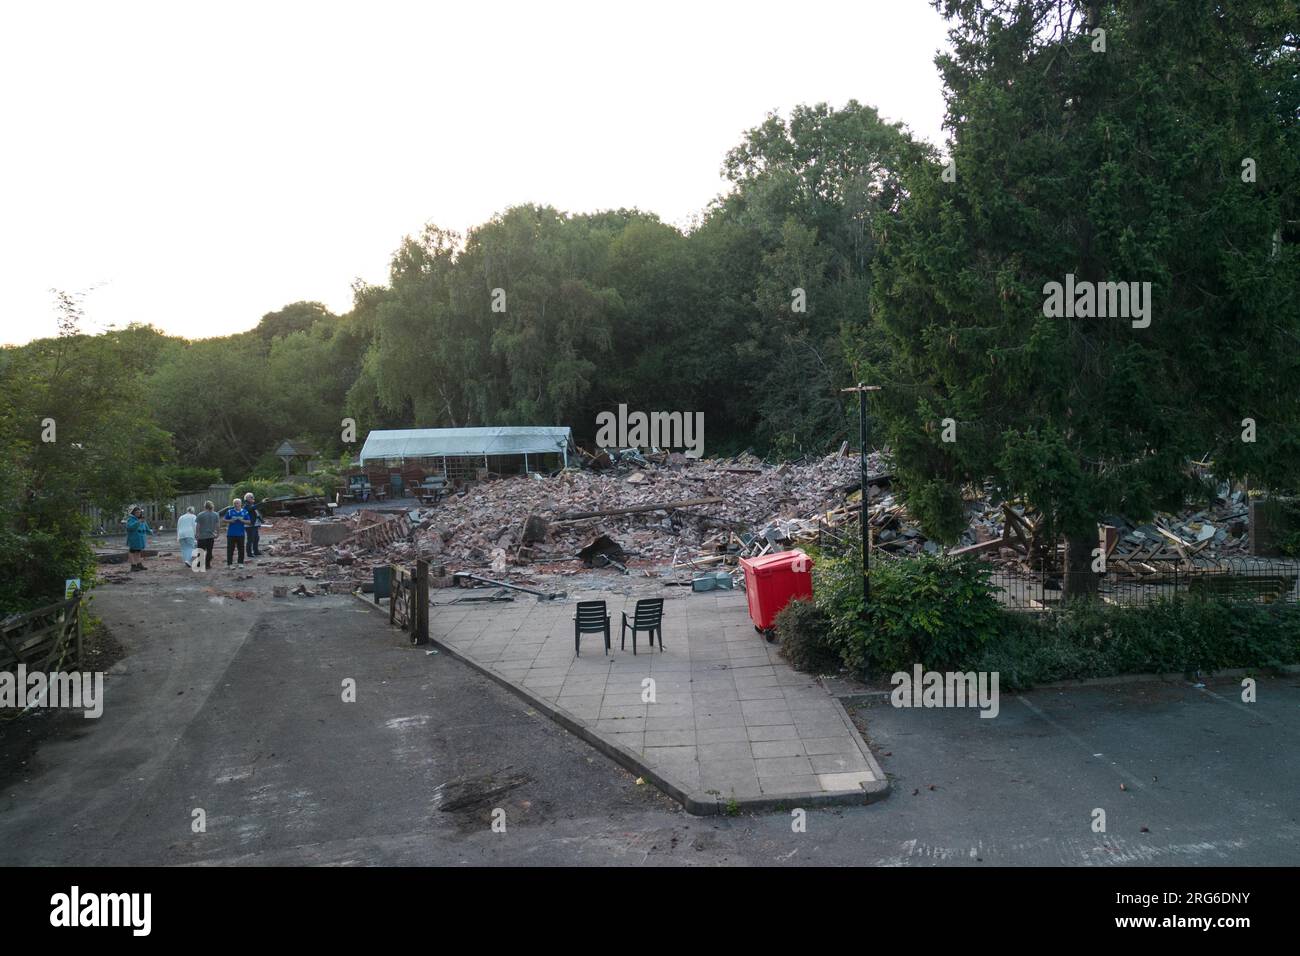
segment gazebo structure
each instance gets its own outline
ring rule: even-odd
[[[286,439],[276,448],[274,454],[285,463],[285,475],[289,476],[292,472],[292,463],[296,460],[308,462],[318,457],[318,451],[306,442]]]

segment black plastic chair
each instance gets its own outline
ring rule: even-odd
[[[605,651],[607,655],[611,647],[610,618],[604,601],[578,602],[574,619],[575,627],[575,657],[580,655],[580,638],[582,633],[604,633]]]
[[[620,648],[625,650],[626,633],[630,627],[632,634],[634,656],[637,652],[637,631],[649,631],[650,645],[653,649],[656,634],[658,635],[660,652],[662,653],[662,624],[663,598],[638,600],[631,621],[626,613],[622,611],[622,622]]]

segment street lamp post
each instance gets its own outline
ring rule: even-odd
[[[870,386],[860,383],[855,387],[840,390],[847,393],[857,392],[859,399],[860,431],[860,459],[861,487],[860,524],[862,544],[862,565],[864,612],[870,601],[869,556],[869,533],[867,509],[868,454],[867,393],[880,390],[880,386]]]

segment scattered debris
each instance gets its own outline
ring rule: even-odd
[[[453,576],[459,584],[466,581],[472,581],[500,588],[505,588],[535,595],[541,600],[562,599],[566,596],[565,592],[546,592],[507,582],[496,581],[467,572],[456,572]]]
[[[229,591],[213,587],[205,587],[204,591],[210,595],[223,598],[231,598],[242,602],[247,601],[257,596],[255,591],[245,590],[239,590]]]
[[[278,558],[267,570],[349,589],[369,585],[376,565],[430,561],[431,587],[450,587],[458,581],[447,568],[488,573],[479,583],[501,587],[579,573],[584,568],[659,580],[660,586],[728,587],[740,559],[822,542],[826,535],[841,541],[859,535],[858,522],[865,510],[873,552],[886,559],[941,552],[976,555],[1010,572],[1056,574],[1063,566],[1063,544],[1049,539],[1043,517],[1023,500],[1000,500],[990,485],[966,491],[967,529],[948,550],[926,537],[909,513],[886,452],[867,454],[868,479],[863,487],[859,454],[844,444],[832,454],[773,465],[745,452],[730,459],[691,459],[677,453],[616,448],[574,456],[582,466],[551,475],[531,474],[468,483],[449,496],[423,507],[367,508],[321,519],[280,518],[266,552]],[[1142,525],[1112,515],[1101,528],[1109,568],[1124,580],[1156,583],[1169,573],[1191,571],[1206,559],[1246,553],[1249,543],[1249,501],[1244,492],[1222,484],[1213,506],[1182,515],[1162,514]]]
[[[593,539],[578,552],[578,556],[587,567],[602,566],[609,563],[625,562],[627,557],[622,547],[607,535],[602,534]],[[627,568],[620,564],[625,572]]]

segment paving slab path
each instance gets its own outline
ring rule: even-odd
[[[572,594],[567,601],[537,601],[519,594],[512,605],[454,603],[453,592],[442,592],[449,600],[430,610],[430,636],[457,656],[503,684],[626,767],[642,774],[694,813],[868,802],[888,793],[888,781],[839,702],[813,678],[794,671],[751,625],[743,592],[705,593],[664,600],[663,646],[650,647],[643,632],[634,653],[630,633],[624,647],[620,632],[622,612],[632,615],[636,599],[606,593]],[[583,634],[580,655],[575,655],[573,618],[577,600],[606,600],[611,622],[611,650],[605,652],[603,634]]]

